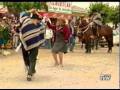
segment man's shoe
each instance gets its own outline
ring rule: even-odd
[[[27,81],[32,81],[32,75],[27,75]]]
[[[36,70],[34,70],[32,74],[32,77],[36,72]]]

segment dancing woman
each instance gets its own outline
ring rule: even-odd
[[[55,66],[58,66],[59,65],[63,67],[63,54],[66,53],[67,53],[67,45],[70,35],[70,31],[68,27],[65,23],[65,20],[63,19],[58,19],[56,23],[56,25],[53,25],[48,22],[47,23],[48,27],[52,29],[55,33],[54,34],[54,44],[52,50],[52,54],[55,62]],[[61,61],[58,61],[58,57],[56,56],[59,56],[59,60]],[[49,19],[46,20],[49,21]]]

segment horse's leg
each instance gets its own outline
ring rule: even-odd
[[[89,47],[88,42],[85,42],[85,49],[86,49],[85,53],[88,53],[88,45]]]
[[[108,54],[110,50],[109,44],[109,41],[107,36],[105,36],[105,38],[108,44],[108,52],[107,50]]]
[[[98,45],[99,41],[98,37],[95,41],[96,50],[98,50]]]
[[[91,41],[88,41],[86,45],[87,45],[86,50],[87,50],[86,53],[91,53]]]
[[[96,39],[94,39],[94,49],[96,49]]]
[[[108,43],[109,47],[108,45],[109,49],[109,53],[113,52],[112,51],[113,43],[113,35],[111,35],[108,37],[109,45]]]
[[[85,53],[88,53],[87,47],[87,43],[85,43],[85,51],[86,49]]]
[[[94,48],[94,40],[90,40],[89,43],[89,53],[91,53],[92,48],[91,44],[91,41],[93,41],[93,50]]]
[[[112,37],[106,37],[108,36],[105,37],[108,44],[108,53],[111,53],[112,51],[113,42]]]
[[[95,41],[93,40],[91,40],[91,49],[94,49]]]
[[[108,53],[111,53],[112,51],[111,43],[108,39]]]
[[[83,41],[82,40],[81,45],[82,43],[81,48],[83,48]]]

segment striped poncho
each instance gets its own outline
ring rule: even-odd
[[[34,25],[31,21],[29,17],[25,17],[27,18],[23,17],[24,18],[26,19],[22,21],[25,21],[23,22],[21,27],[20,30],[20,39],[25,49],[25,50],[29,50],[39,46],[41,44],[45,41],[44,37],[45,31],[45,26],[39,23],[36,25]]]

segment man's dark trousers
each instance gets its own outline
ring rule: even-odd
[[[28,67],[28,75],[33,75],[31,74],[35,73],[36,59],[37,61],[38,49],[40,48],[37,47],[30,50],[26,51],[22,45],[22,52],[25,65]]]

